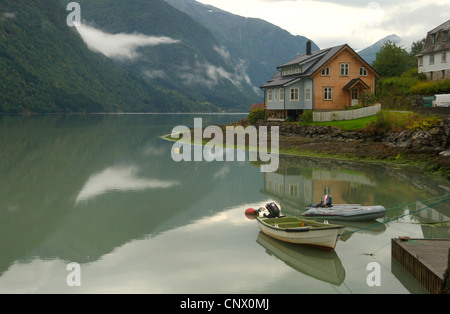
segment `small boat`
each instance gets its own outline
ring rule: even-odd
[[[308,207],[305,212],[300,215],[305,218],[314,219],[344,220],[353,221],[361,221],[372,220],[384,217],[386,212],[385,208],[382,206],[364,206],[356,204],[344,204],[342,205],[334,205],[331,207]]]
[[[260,230],[267,235],[276,239],[289,243],[310,245],[334,249],[339,235],[343,232],[344,226],[317,222],[297,217],[280,216],[271,218],[267,217],[256,217]]]
[[[382,206],[377,205],[371,206],[365,206],[358,204],[332,204],[330,195],[325,195],[321,203],[314,206],[311,204],[301,216],[306,218],[313,219],[345,220],[348,221],[366,221],[384,217],[386,213],[386,209]]]

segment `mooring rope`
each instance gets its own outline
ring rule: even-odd
[[[351,231],[341,234],[337,235],[339,236],[343,236],[349,234],[355,233],[360,231],[372,228],[389,223],[389,222],[394,221],[399,219],[427,209],[433,206],[435,206],[448,201],[450,200],[450,197],[436,203],[429,205],[425,207],[403,215],[390,219],[387,220],[383,222],[380,222],[376,224],[363,228],[357,230]],[[448,194],[442,196],[427,200],[423,201],[420,202],[425,202],[439,198],[450,196],[450,194]],[[397,208],[403,207],[409,205],[400,205],[402,206],[394,207]],[[413,204],[408,204],[410,205],[414,205],[417,203],[411,203]],[[388,209],[390,210],[394,208]]]
[[[446,194],[436,197],[425,200],[420,201],[421,203],[425,203],[430,201],[434,201],[434,200],[443,198],[448,197],[450,197],[450,194]],[[404,204],[394,207],[392,207],[385,210],[387,211],[393,210],[395,209],[402,208],[408,206],[416,205],[418,203],[416,202],[408,204]]]

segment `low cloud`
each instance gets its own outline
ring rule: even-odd
[[[150,79],[162,78],[163,79],[167,78],[167,77],[166,73],[162,70],[144,70],[143,72],[144,76]]]
[[[140,178],[137,176],[138,170],[136,167],[129,166],[131,167],[110,167],[99,173],[92,175],[85,184],[77,196],[76,203],[89,200],[109,192],[118,191],[141,191],[149,189],[162,189],[171,187],[180,184],[175,181],[166,181],[155,179]]]
[[[0,13],[0,21],[3,21],[8,19],[12,19],[16,18],[16,14],[13,12],[2,12],[4,13]]]
[[[231,56],[225,47],[214,46],[213,48],[224,60],[229,67],[233,69],[233,72],[228,71],[221,66],[216,66],[206,61],[202,62],[197,60],[192,64],[186,64],[180,68],[181,72],[179,76],[181,77],[186,85],[196,85],[205,86],[211,89],[218,85],[221,80],[225,79],[229,81],[238,88],[242,88],[243,83],[253,87],[257,94],[258,89],[251,84],[251,81],[247,73],[247,62],[241,58],[237,62],[232,60]]]
[[[137,50],[139,47],[150,46],[154,46],[164,44],[174,44],[180,41],[164,36],[160,37],[143,35],[144,34],[129,34],[123,33],[113,34],[107,33],[86,24],[81,24],[77,26],[77,30],[90,49],[102,53],[108,57],[121,60],[128,60],[137,58],[141,56]]]

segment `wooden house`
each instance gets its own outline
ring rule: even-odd
[[[311,50],[311,42],[307,42],[307,53],[299,55],[292,60],[277,67],[278,71],[266,84],[260,87],[264,90],[264,94],[268,117],[278,119],[295,119],[305,110],[342,110],[358,104],[361,93],[368,91],[375,92],[375,80],[381,76],[350,47],[346,44],[313,52]]]

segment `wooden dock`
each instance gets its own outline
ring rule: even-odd
[[[431,293],[435,294],[448,293],[448,278],[446,278],[446,272],[449,266],[450,239],[412,239],[402,240],[398,238],[394,238],[391,242],[391,246],[392,258],[394,258],[410,273]]]

